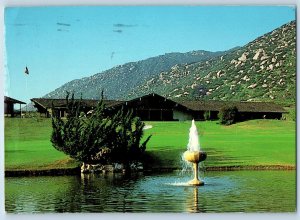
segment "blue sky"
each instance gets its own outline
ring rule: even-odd
[[[229,7],[209,6],[147,6],[131,7],[127,6],[69,7],[33,7],[5,8],[5,43],[6,47],[5,84],[5,95],[27,102],[32,98],[42,96],[71,80],[93,75],[117,65],[140,60],[170,52],[185,52],[195,50],[219,51],[230,49],[236,46],[242,46],[260,36],[290,21],[295,19],[295,11],[294,7],[272,6],[265,7],[259,6],[255,7],[241,6]],[[25,65],[29,68],[30,75],[24,75]]]

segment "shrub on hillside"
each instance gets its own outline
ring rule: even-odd
[[[234,124],[237,120],[238,112],[238,110],[236,106],[226,106],[222,108],[221,109],[218,115],[219,119],[221,124],[228,125]]]
[[[87,163],[100,163],[105,164],[115,162],[120,162],[126,165],[133,161],[140,161],[142,155],[151,136],[149,136],[142,144],[141,142],[144,124],[139,118],[133,116],[132,112],[121,109],[115,114],[111,116],[108,115],[105,110],[105,105],[103,101],[103,96],[91,116],[85,118],[82,112],[82,107],[81,102],[74,100],[74,95],[70,100],[67,94],[67,116],[66,121],[54,114],[52,118],[52,132],[51,141],[53,146],[58,150],[63,152],[76,160]]]

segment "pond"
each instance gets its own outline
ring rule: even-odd
[[[191,174],[181,174],[177,172],[158,174],[139,174],[128,176],[120,174],[95,174],[72,176],[42,177],[5,177],[5,207],[7,212],[14,213],[75,212],[181,212],[219,213],[228,212],[296,212],[296,171],[228,171],[226,172],[207,172],[201,174],[201,179],[205,180],[205,185],[198,187],[186,186],[184,183],[191,179]]]

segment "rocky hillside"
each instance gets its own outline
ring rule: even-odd
[[[76,97],[80,97],[82,93],[82,98],[99,99],[102,89],[106,98],[113,99],[121,99],[127,96],[130,90],[143,84],[156,77],[160,72],[167,71],[176,64],[185,65],[201,61],[205,61],[217,56],[224,54],[224,52],[210,52],[201,50],[199,51],[195,51],[184,53],[169,53],[159,56],[136,62],[132,62],[117,66],[113,68],[86,78],[78,79],[68,82],[54,91],[44,96],[47,98],[65,98],[67,91],[74,93]]]
[[[127,98],[131,98],[152,92],[155,92],[170,98],[183,100],[190,99],[236,100],[255,100],[282,101],[295,102],[296,92],[296,23],[293,21],[275,30],[260,37],[244,46],[231,51],[231,52],[203,61],[191,64],[178,64],[174,65],[167,71],[162,71],[159,75],[151,77],[142,85],[135,88],[128,94]]]

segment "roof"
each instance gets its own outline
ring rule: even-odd
[[[19,104],[26,104],[26,103],[16,99],[10,98],[12,97],[4,96],[4,103],[8,103]]]
[[[240,112],[269,112],[280,113],[287,112],[284,108],[277,104],[270,102],[248,102],[240,101],[242,102],[234,101],[221,101],[209,100],[207,101],[181,101],[180,103],[190,109],[196,111],[220,111],[221,108],[225,106],[236,106]]]
[[[46,109],[51,108],[52,108],[52,102],[54,106],[58,108],[61,107],[66,107],[67,102],[66,99],[58,99],[40,98],[35,98],[31,99],[31,101],[40,106]],[[73,99],[76,101],[80,101],[87,107],[96,107],[98,103],[101,100],[83,99]],[[108,107],[112,107],[117,105],[121,103],[123,103],[123,101],[109,100],[103,100],[105,105]]]
[[[150,97],[156,97],[161,99],[165,99],[163,100],[168,101],[178,108],[182,108],[186,109],[187,107],[178,102],[171,99],[169,99],[158,94],[154,93],[149,93],[151,94],[147,94],[143,96],[139,97],[126,101],[123,102],[127,103],[125,102],[131,103],[135,103],[135,102],[140,100],[143,99]]]
[[[170,99],[166,99],[166,98],[155,93],[151,93],[131,100],[126,100],[122,101],[118,100],[103,100],[107,108],[116,107],[117,107],[125,103],[127,104],[130,103],[135,103],[135,102],[148,97],[153,96],[165,99],[180,107],[187,108],[179,103]],[[52,103],[57,108],[61,107],[62,108],[66,107],[66,99],[60,99],[42,98],[33,98],[30,100],[36,104],[34,105],[38,105],[46,109],[52,108]],[[74,100],[78,101],[82,100],[81,101],[85,107],[96,107],[98,102],[101,100],[90,99],[75,99]]]
[[[220,111],[221,108],[225,106],[236,106],[240,112],[268,112],[281,113],[288,112],[284,108],[277,104],[270,102],[261,102],[229,101],[219,101],[213,100],[203,101],[205,100],[197,101],[180,101],[180,102],[169,99],[154,93],[146,95],[130,100],[126,101],[110,100],[103,100],[107,108],[120,106],[124,103],[134,103],[139,100],[150,96],[154,96],[162,98],[167,100],[173,103],[178,108],[186,108],[193,111]],[[30,100],[40,106],[46,109],[52,108],[52,102],[56,108],[60,108],[58,107],[65,108],[66,106],[66,99],[58,99],[38,98],[34,98]],[[88,99],[74,99],[77,101],[81,101],[87,107],[96,107],[100,100]]]

